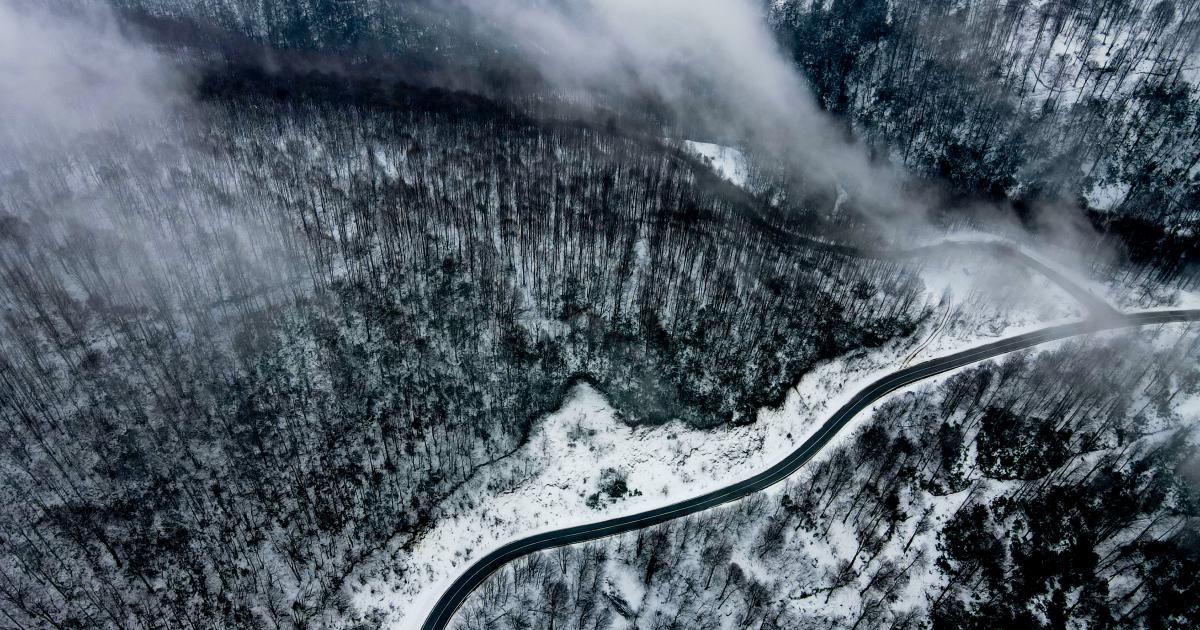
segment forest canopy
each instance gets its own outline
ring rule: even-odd
[[[949,245],[986,266],[1018,266],[1073,304],[1045,312],[1116,315],[1111,304],[1174,307],[1197,287],[1200,98],[1195,89],[1198,0],[968,1],[881,0],[489,2],[482,0],[0,0],[0,626],[16,628],[359,628],[385,623],[352,603],[350,584],[419,544],[470,497],[483,504],[525,479],[503,463],[525,455],[539,426],[579,383],[595,388],[628,428],[676,426],[720,436],[763,421],[815,369],[909,344],[908,365],[931,340],[964,321],[1008,331],[1003,313],[958,320],[929,259],[948,235],[985,233],[990,240]],[[899,397],[782,492],[604,544],[525,558],[487,582],[460,619],[463,628],[553,626],[608,627],[653,609],[658,627],[697,627],[719,613],[741,626],[1018,624],[1169,625],[1197,614],[1183,599],[1195,569],[1194,442],[1176,408],[1195,393],[1195,336],[1186,330],[1173,346],[1098,344],[978,366],[917,397]],[[643,492],[610,466],[579,500],[597,514]],[[846,598],[856,617],[783,607],[771,594],[790,583],[799,600]],[[908,609],[895,603],[916,574],[947,577],[930,607]],[[618,564],[640,583],[641,603],[602,585]],[[1068,273],[1023,252],[1026,246],[1063,253]],[[813,558],[807,548],[853,539],[857,550]],[[736,179],[694,147],[704,145],[737,162]],[[1009,296],[1027,287],[974,286],[968,292]],[[1053,383],[1055,369],[1077,374],[1072,384]]]

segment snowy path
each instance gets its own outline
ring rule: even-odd
[[[948,238],[940,242],[910,249],[873,252],[850,246],[830,243],[780,230],[784,234],[808,247],[829,251],[853,257],[886,260],[905,260],[931,256],[957,250],[966,250],[970,253],[980,249],[989,249],[995,255],[1001,258],[1015,259],[1022,264],[1048,279],[1068,294],[1095,318],[1121,318],[1120,311],[1103,299],[1084,288],[1081,282],[1069,278],[1066,273],[1055,268],[1028,252],[1015,243],[994,238],[963,239],[959,238]]]

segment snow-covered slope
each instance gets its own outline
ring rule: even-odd
[[[1074,301],[1046,278],[1020,265],[1002,265],[952,252],[930,258],[921,273],[932,312],[916,335],[869,352],[860,352],[821,365],[798,381],[780,408],[760,410],[756,423],[705,432],[676,421],[655,427],[629,427],[596,389],[577,385],[559,410],[542,420],[529,443],[511,457],[498,463],[446,501],[434,527],[416,541],[399,541],[351,580],[354,603],[360,612],[398,630],[417,626],[447,585],[475,559],[512,540],[535,533],[647,510],[713,490],[766,469],[806,440],[828,415],[867,383],[899,367],[1048,324],[1076,319],[1083,313]],[[623,476],[630,493],[619,499],[603,498],[589,507],[589,496],[600,492],[600,476],[610,469]],[[520,479],[500,486],[497,479]]]
[[[722,145],[688,140],[683,143],[684,148],[711,166],[716,173],[737,186],[745,186],[749,176],[749,168],[745,155],[738,149]]]

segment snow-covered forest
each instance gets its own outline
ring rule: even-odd
[[[401,561],[446,532],[444,523],[527,486],[544,423],[581,387],[603,402],[607,423],[654,433],[659,466],[680,454],[676,434],[722,446],[747,427],[776,421],[805,378],[841,379],[806,391],[851,393],[863,374],[1043,325],[1143,308],[1197,304],[1200,98],[1195,89],[1200,15],[1195,0],[918,2],[914,0],[665,2],[655,11],[624,0],[573,3],[465,0],[0,0],[0,628],[376,628],[396,621],[360,605],[363,593],[444,576]],[[1183,594],[1196,587],[1196,333],[1180,325],[1089,340],[968,368],[919,391],[893,396],[780,489],[656,528],[521,559],[489,579],[459,612],[459,628],[798,627],[1167,624],[1200,618]],[[635,490],[618,465],[563,486],[597,514],[618,513]],[[795,427],[812,428],[828,408],[808,401]]]
[[[1190,429],[1200,391],[1195,330],[1169,326],[1149,334],[1121,336],[981,365],[881,404],[856,432],[780,489],[753,495],[734,505],[604,541],[535,554],[516,561],[479,588],[460,615],[456,628],[647,628],[948,627],[1125,627],[1137,620],[1149,627],[1175,627],[1196,613],[1187,594],[1198,587],[1196,448]]]
[[[681,152],[580,127],[545,127],[474,101],[423,93],[371,97],[412,99],[400,112],[297,92],[285,99],[229,95],[212,85],[204,125],[133,130],[72,148],[66,160],[25,166],[37,176],[13,175],[3,189],[4,223],[4,437],[14,511],[4,514],[10,551],[36,571],[19,570],[11,592],[29,614],[95,620],[106,615],[231,624],[256,616],[283,623],[329,614],[346,572],[393,536],[415,536],[454,487],[523,444],[535,419],[556,407],[571,383],[585,379],[606,393],[632,423],[681,418],[701,427],[753,420],[755,409],[774,400],[814,362],[907,333],[922,314],[911,276],[897,263],[870,262],[773,243],[736,212],[741,203],[716,176]],[[100,584],[91,598],[73,595]]]
[[[1134,260],[1160,260],[1159,279],[1174,278],[1195,261],[1198,197],[1196,177],[1200,146],[1195,140],[1200,124],[1197,48],[1200,37],[1200,4],[1192,0],[975,1],[839,0],[784,0],[773,5],[771,23],[825,107],[840,114],[879,153],[946,182],[954,194],[1012,199],[1024,220],[1037,223],[1040,206],[1080,206],[1105,235],[1116,235]]]

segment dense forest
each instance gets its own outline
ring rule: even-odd
[[[1200,4],[1192,0],[1100,0],[1032,2],[1026,0],[936,1],[880,0],[787,0],[774,5],[770,20],[825,108],[837,113],[882,155],[947,183],[958,195],[1011,199],[1030,224],[1037,225],[1041,206],[1078,205],[1104,236],[1111,236],[1137,261],[1158,260],[1160,281],[1193,274],[1200,193],[1196,174],[1200,156],[1200,94],[1197,90],[1197,50],[1200,43]]]
[[[499,572],[474,594],[458,617],[457,628],[783,628],[1192,627],[1200,620],[1200,606],[1187,594],[1196,590],[1200,551],[1195,524],[1200,512],[1200,454],[1195,446],[1194,418],[1177,403],[1199,392],[1200,375],[1194,359],[1199,339],[1194,331],[1168,327],[1150,335],[1119,337],[981,365],[882,404],[864,425],[778,490],[753,495],[727,507],[603,541],[530,555]]]
[[[861,207],[748,146],[750,183],[736,187],[677,142],[707,132],[656,100],[557,93],[499,29],[481,22],[467,2],[296,0],[0,0],[0,10],[47,6],[53,17],[108,6],[121,36],[150,51],[182,88],[150,116],[122,101],[114,117],[88,110],[59,129],[0,119],[0,628],[371,628],[349,601],[346,579],[398,540],[415,541],[437,524],[445,499],[518,450],[574,384],[588,382],[633,426],[678,422],[715,432],[756,420],[817,364],[913,335],[931,322],[919,257],[884,255],[901,247]],[[861,432],[778,494],[608,543],[524,559],[492,580],[460,618],[463,627],[610,627],[620,616],[658,627],[706,627],[715,614],[734,626],[981,624],[1075,620],[1096,625],[1195,619],[1196,611],[1168,609],[1195,585],[1194,445],[1171,406],[1195,391],[1195,337],[1184,334],[1169,350],[1147,343],[1083,346],[973,369],[934,391],[889,402]],[[1101,280],[1176,290],[1196,287],[1199,99],[1192,84],[1199,23],[1194,2],[815,1],[764,4],[761,16],[825,110],[878,161],[913,174],[915,187],[939,190],[936,228],[988,225],[975,209],[1013,207],[1033,235],[1052,232],[1047,208],[1079,210],[1094,242],[1082,254]],[[932,603],[900,597],[918,573],[943,589]],[[842,602],[852,613],[781,604],[781,597]],[[604,581],[634,566],[639,598]],[[106,76],[81,73],[81,94]],[[945,496],[968,496],[948,511]]]
[[[1156,281],[1195,286],[1197,221],[1200,97],[1195,88],[1200,24],[1195,0],[969,0],[785,0],[763,4],[764,17],[821,104],[869,147],[875,159],[895,164],[936,183],[943,198],[935,207],[944,225],[992,221],[1010,210],[976,210],[979,202],[1004,201],[1033,232],[1056,233],[1072,222],[1085,222],[1098,241],[1079,244],[1100,274],[1125,276],[1131,259]],[[146,37],[188,50],[238,59],[265,57],[273,64],[290,58],[302,68],[397,74],[421,84],[471,90],[506,99],[547,93],[534,68],[500,26],[480,17],[470,1],[384,0],[351,3],[334,1],[214,0],[184,3],[167,0],[110,0]],[[651,99],[611,104],[632,117],[672,132],[714,134],[714,129],[679,128]],[[780,172],[769,160],[758,165],[757,194],[766,201],[802,173]],[[832,204],[827,192],[804,187],[790,195],[784,218],[811,217],[814,203]],[[848,213],[842,237],[862,236],[864,224]],[[70,7],[86,0],[54,0]]]
[[[580,126],[544,125],[476,99],[408,90],[356,99],[325,83],[226,76],[205,83],[204,120],[102,134],[45,164],[31,158],[1,186],[5,317],[0,414],[4,419],[4,600],[14,619],[81,625],[224,627],[327,624],[346,572],[389,539],[430,525],[440,497],[522,444],[538,416],[555,407],[570,384],[582,378],[604,391],[633,423],[682,418],[700,427],[749,421],[817,361],[908,333],[922,315],[917,280],[900,265],[793,247],[763,234],[737,211],[742,200],[704,167],[673,149]]]

